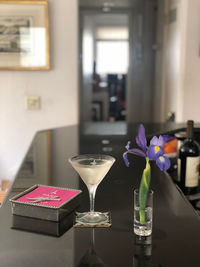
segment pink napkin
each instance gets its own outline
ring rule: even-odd
[[[54,188],[55,187],[38,186],[37,188],[23,196],[17,199],[17,201],[24,202],[34,203],[33,200],[27,198],[34,198],[47,197],[49,198],[57,196],[58,199],[61,199],[59,200],[47,200],[35,203],[36,204],[38,204],[48,206],[53,206],[58,207],[60,206],[67,201],[68,201],[79,193],[79,191],[73,190]]]

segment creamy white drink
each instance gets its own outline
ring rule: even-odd
[[[110,160],[98,159],[80,159],[76,161],[71,164],[78,173],[88,188],[92,186],[98,186],[98,185],[102,180],[105,176],[109,170],[113,163],[114,162]]]

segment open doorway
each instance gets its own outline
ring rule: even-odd
[[[162,53],[162,45],[156,42],[156,33],[157,29],[156,25],[158,10],[157,0],[110,0],[108,3],[103,0],[96,1],[90,0],[79,0],[80,22],[80,90],[80,122],[96,122],[100,121],[111,122],[154,122],[157,115],[162,107],[160,97],[161,94],[159,86],[155,78],[155,55]]]
[[[129,64],[129,19],[128,14],[124,13],[123,14],[117,13],[111,14],[97,13],[94,11],[88,11],[84,10],[81,14],[81,35],[80,46],[82,62],[81,67],[81,121],[106,121],[110,122],[121,121],[126,121],[126,99],[127,79]]]

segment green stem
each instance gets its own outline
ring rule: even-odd
[[[140,223],[143,224],[145,223],[145,210],[140,209],[139,213],[140,217]]]
[[[144,224],[146,219],[145,216],[145,211],[146,205],[149,189],[150,182],[151,176],[151,169],[148,156],[147,158],[146,156],[146,166],[143,172],[143,173],[140,185],[139,192],[139,200],[140,212],[139,210],[140,218],[140,223],[143,224]]]

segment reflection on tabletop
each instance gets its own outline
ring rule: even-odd
[[[63,235],[65,233],[72,228],[73,224],[74,214],[74,212],[71,212],[71,213],[58,222],[45,220],[27,217],[24,216],[12,215],[12,229],[22,230],[24,231],[33,232],[46,235],[59,237]]]
[[[103,261],[98,255],[95,250],[95,228],[91,228],[91,242],[90,246],[85,253],[81,258],[78,263],[76,267],[106,267],[106,265]]]
[[[133,261],[133,267],[146,267],[151,266],[152,247],[152,243],[151,236],[147,237],[137,237],[136,235],[135,240],[134,254]]]

